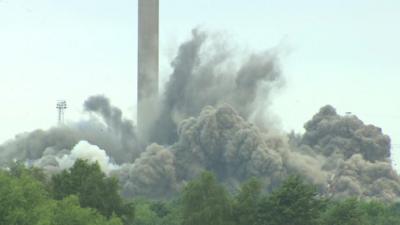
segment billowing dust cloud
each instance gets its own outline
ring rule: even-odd
[[[178,54],[172,63],[173,71],[165,88],[165,93],[161,98],[161,109],[158,117],[150,135],[154,141],[164,144],[172,144],[178,139],[176,130],[179,123],[184,119],[193,116],[198,116],[201,111],[207,105],[216,106],[224,103],[229,104],[244,118],[253,122],[260,117],[262,117],[269,99],[269,93],[283,84],[283,78],[281,74],[277,56],[271,52],[267,51],[259,53],[255,53],[243,58],[244,63],[237,63],[234,61],[235,57],[228,47],[208,37],[206,33],[194,30],[192,34],[192,39],[182,44],[178,50]],[[258,120],[259,123],[266,122]]]
[[[389,201],[400,200],[400,179],[390,164],[390,138],[382,133],[381,129],[372,125],[366,125],[354,115],[340,116],[332,106],[325,106],[309,121],[305,123],[305,134],[289,134],[277,129],[268,109],[272,93],[284,85],[284,79],[281,72],[278,55],[273,51],[266,51],[238,57],[207,33],[195,30],[191,39],[181,45],[172,64],[173,71],[166,85],[164,94],[160,97],[159,104],[160,109],[149,135],[151,143],[144,145],[138,140],[135,127],[131,121],[124,119],[121,110],[111,105],[109,100],[103,96],[92,96],[84,102],[84,110],[91,115],[91,119],[64,126],[22,134],[0,146],[0,164],[5,167],[14,160],[20,160],[34,166],[40,167],[51,174],[70,167],[77,158],[81,158],[98,162],[105,173],[118,177],[125,197],[145,196],[156,198],[162,198],[172,196],[188,182],[205,170],[213,171],[230,190],[236,190],[240,183],[252,177],[257,177],[264,183],[266,191],[270,191],[277,186],[290,174],[299,174],[317,186],[321,194],[334,197],[353,196],[384,199]]]

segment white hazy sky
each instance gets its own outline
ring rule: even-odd
[[[174,55],[178,45],[189,37],[191,29],[197,26],[214,31],[222,31],[236,45],[248,50],[262,50],[278,46],[289,51],[282,58],[283,71],[287,81],[285,89],[277,93],[271,109],[280,117],[283,129],[301,131],[303,124],[324,105],[330,104],[337,108],[340,113],[351,112],[366,122],[382,127],[384,132],[390,135],[394,144],[393,154],[400,159],[400,65],[399,61],[400,43],[400,0],[339,0],[335,1],[303,0],[160,0],[160,20],[161,70],[164,81],[170,71],[169,62]],[[137,1],[129,0],[70,0],[66,1],[46,0],[0,0],[0,116],[1,120],[0,141],[8,140],[18,133],[39,128],[48,128],[56,123],[55,101],[59,99],[67,99],[69,106],[66,116],[68,120],[77,120],[81,115],[83,101],[90,95],[103,94],[109,97],[115,105],[123,109],[127,117],[134,118],[136,101]]]

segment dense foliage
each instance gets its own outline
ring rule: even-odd
[[[78,160],[73,167],[48,179],[40,170],[32,168],[28,169],[21,164],[17,164],[7,170],[0,171],[0,225],[120,225],[124,224],[141,225],[400,225],[400,204],[392,204],[375,201],[362,201],[354,198],[338,200],[329,199],[318,195],[315,187],[306,183],[298,176],[290,177],[278,188],[268,195],[262,192],[263,184],[254,178],[243,184],[240,190],[234,193],[229,193],[213,174],[206,172],[187,184],[183,189],[181,194],[172,199],[161,201],[138,198],[131,204],[120,197],[118,182],[113,178],[107,177],[100,169],[99,164],[91,164],[86,161]]]
[[[83,208],[79,203],[79,196],[74,195],[70,195],[60,200],[51,199],[52,194],[50,188],[46,187],[43,177],[36,169],[30,170],[18,165],[8,171],[0,171],[0,225],[123,225],[121,219],[114,216],[106,218],[100,214],[97,210],[89,208]]]
[[[70,170],[64,170],[63,172],[52,177],[52,185],[53,189],[52,193],[55,199],[60,200],[68,196],[73,195],[79,196],[79,202],[82,207],[88,207],[96,209],[99,213],[108,218],[115,214],[127,221],[133,219],[133,206],[130,204],[124,204],[123,200],[119,194],[118,181],[112,177],[108,177],[101,171],[100,167],[97,163],[93,164],[89,164],[85,161],[81,160],[77,160],[74,165]]]

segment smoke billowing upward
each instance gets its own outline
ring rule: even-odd
[[[390,157],[390,138],[382,133],[381,129],[372,125],[365,126],[362,121],[355,116],[339,116],[334,108],[328,105],[322,108],[313,118],[313,119],[305,124],[306,133],[303,138],[303,142],[313,148],[325,155],[340,154],[345,158],[350,158],[353,154],[358,153],[362,155],[367,160],[372,162],[385,160]]]
[[[157,198],[167,197],[177,191],[179,183],[178,183],[176,175],[176,169],[175,165],[176,161],[174,154],[169,150],[157,144],[152,144],[146,148],[146,149],[134,163],[130,164],[124,164],[119,170],[115,170],[114,173],[119,178],[122,185],[124,196],[149,196]]]
[[[131,162],[135,157],[139,156],[140,152],[136,139],[135,129],[131,121],[123,119],[120,109],[111,106],[108,99],[102,96],[94,96],[86,100],[84,105],[85,111],[94,115],[90,120],[83,121],[65,126],[54,127],[48,130],[37,130],[30,133],[26,133],[18,135],[14,139],[7,142],[0,146],[0,164],[5,165],[15,160],[36,160],[47,154],[55,155],[62,154],[69,151],[82,140],[85,140],[92,144],[97,146],[102,149],[106,149],[108,154],[118,163]]]
[[[192,34],[192,39],[181,45],[178,51],[178,54],[172,63],[173,71],[165,88],[165,93],[161,98],[161,106],[160,113],[152,130],[151,136],[153,140],[160,143],[171,144],[177,140],[177,136],[176,129],[179,122],[186,118],[199,115],[202,108],[208,105],[216,106],[225,103],[232,105],[238,111],[240,115],[246,119],[254,119],[262,116],[269,98],[269,92],[283,84],[283,78],[281,74],[277,57],[269,51],[253,54],[245,58],[244,63],[238,65],[238,68],[234,68],[234,55],[224,47],[213,41],[212,37],[201,31],[194,30]]]
[[[14,159],[26,161],[30,165],[38,166],[50,173],[55,173],[72,165],[73,161],[79,158],[97,161],[106,173],[118,177],[123,189],[123,194],[128,197],[141,196],[160,198],[172,196],[189,181],[205,170],[213,171],[222,182],[232,190],[236,190],[240,183],[254,176],[258,178],[264,183],[266,191],[270,191],[291,174],[299,174],[317,186],[321,194],[334,197],[355,196],[366,198],[378,198],[391,201],[400,200],[400,179],[390,164],[390,139],[379,127],[364,124],[357,116],[340,116],[332,106],[324,106],[310,121],[305,123],[305,134],[288,134],[276,128],[269,116],[268,106],[271,101],[271,93],[281,87],[284,81],[279,64],[279,56],[272,51],[265,51],[238,57],[223,44],[216,42],[213,37],[204,32],[195,30],[191,39],[181,45],[172,64],[173,71],[159,101],[159,111],[149,135],[150,139],[155,142],[142,147],[136,133],[136,128],[131,121],[124,119],[121,110],[111,105],[110,101],[103,96],[94,96],[87,99],[84,104],[84,110],[93,116],[88,120],[43,131],[39,130],[18,136],[14,139],[0,146],[0,164],[5,166]]]
[[[114,158],[119,162],[129,162],[138,156],[139,152],[139,144],[136,133],[135,128],[132,121],[123,118],[121,110],[111,105],[108,99],[103,96],[92,96],[85,101],[84,105],[85,111],[93,113],[99,115],[103,119],[106,124],[107,132],[105,133],[112,133],[113,135],[112,139],[114,145],[111,149],[115,154]]]

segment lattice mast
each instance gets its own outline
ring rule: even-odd
[[[60,125],[64,124],[64,117],[65,111],[67,108],[67,104],[65,100],[60,100],[58,101],[57,102],[57,106],[56,106],[58,113],[58,125]]]

